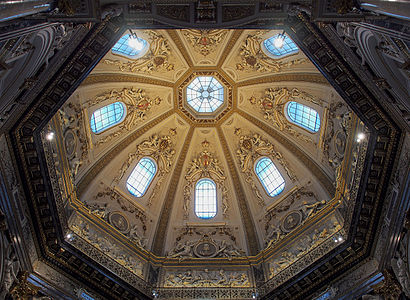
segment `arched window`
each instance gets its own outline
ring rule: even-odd
[[[124,104],[120,102],[116,102],[103,107],[98,109],[92,114],[90,123],[91,129],[94,133],[99,133],[121,122],[124,116]]]
[[[317,132],[320,127],[320,119],[319,115],[316,110],[304,105],[297,102],[292,101],[287,104],[287,114],[290,120],[294,123],[312,132]]]
[[[138,163],[127,180],[126,185],[129,192],[133,195],[137,197],[142,197],[145,193],[149,185],[153,179],[156,173],[156,166],[154,162],[151,158],[143,157]]]
[[[283,56],[292,54],[297,53],[299,49],[298,48],[294,42],[285,34],[283,35],[281,34],[277,34],[269,38],[264,41],[264,45],[267,51],[273,56],[278,58]]]
[[[115,54],[121,55],[134,59],[138,58],[145,54],[148,49],[148,42],[145,40],[141,38],[137,37],[138,38],[134,38],[129,34],[125,34],[127,35],[122,36],[112,48],[112,52]]]
[[[195,189],[195,214],[200,218],[205,219],[209,219],[215,217],[217,212],[217,195],[216,186],[214,182],[210,179],[202,179],[197,182]]]
[[[267,157],[262,157],[257,163],[255,167],[255,172],[269,196],[273,197],[281,193],[284,189],[285,185],[285,181],[271,159]]]

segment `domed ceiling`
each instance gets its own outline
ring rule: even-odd
[[[341,214],[337,208],[343,199],[355,199],[367,142],[366,128],[306,56],[297,47],[287,55],[273,56],[264,40],[283,33],[277,30],[132,30],[136,35],[147,42],[134,58],[113,50],[107,53],[43,130],[43,143],[55,195],[60,200],[59,217],[68,221],[62,230],[68,243],[130,284],[143,290],[144,282],[154,279],[157,292],[163,298],[175,288],[235,287],[244,289],[244,298],[250,298],[259,282],[269,282],[271,288],[285,282],[334,249],[347,238],[345,226],[349,226],[351,213]],[[299,124],[303,118],[310,118],[307,123]]]

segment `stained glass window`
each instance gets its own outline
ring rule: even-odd
[[[92,114],[90,123],[91,129],[94,133],[99,133],[117,124],[122,121],[124,114],[124,104],[120,102],[116,102],[103,107],[98,109]]]
[[[217,195],[216,186],[214,182],[210,179],[202,179],[197,182],[195,189],[195,214],[200,218],[205,219],[209,219],[215,217],[217,212]]]
[[[279,57],[291,54],[297,53],[299,49],[298,48],[294,42],[285,34],[283,35],[281,34],[277,34],[265,40],[264,43],[265,48],[269,51],[270,54],[276,57]]]
[[[317,111],[305,105],[293,101],[288,103],[287,108],[287,113],[290,120],[296,124],[310,131],[315,132],[319,131],[320,125],[320,119],[319,115]]]
[[[257,163],[255,167],[255,171],[258,177],[266,191],[269,196],[273,197],[281,193],[284,189],[285,185],[285,181],[271,159],[267,157],[262,157]]]
[[[220,82],[216,78],[209,76],[202,76],[194,79],[187,87],[187,100],[188,104],[192,107],[198,112],[202,113],[213,112],[219,107],[223,104],[224,98],[224,89]]]
[[[137,197],[142,197],[145,193],[149,185],[153,179],[156,173],[156,166],[154,162],[151,158],[143,157],[138,163],[127,180],[126,185],[129,192],[133,195]]]
[[[141,38],[137,37],[138,38],[134,38],[129,34],[125,34],[127,35],[122,36],[112,48],[112,52],[115,54],[124,55],[130,58],[134,59],[140,57],[142,53],[144,53],[147,49],[148,45],[147,41]]]

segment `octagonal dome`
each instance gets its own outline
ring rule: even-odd
[[[200,279],[206,267],[208,281],[201,286],[239,287],[251,290],[256,286],[249,259],[259,266],[266,282],[278,282],[296,274],[312,262],[311,257],[320,257],[329,253],[347,238],[345,222],[349,223],[349,216],[341,216],[336,209],[342,198],[356,197],[362,162],[356,159],[364,154],[367,146],[366,127],[300,49],[284,58],[274,59],[262,52],[263,41],[282,31],[230,30],[205,31],[195,30],[136,30],[139,37],[147,41],[150,48],[145,55],[135,60],[108,52],[44,129],[44,137],[51,128],[56,134],[57,143],[44,140],[44,150],[51,158],[53,153],[63,153],[56,165],[52,158],[47,162],[55,174],[66,174],[63,179],[53,181],[55,191],[73,207],[65,229],[73,237],[66,241],[82,253],[91,246],[95,251],[91,258],[102,265],[109,257],[120,274],[129,274],[121,280],[144,282],[151,276],[148,270],[152,259],[163,271],[155,284],[161,289],[199,287],[194,280],[186,282],[180,280],[188,270]],[[96,110],[109,113],[108,105],[120,102],[126,115],[97,134],[90,129],[90,118]],[[134,186],[141,186],[141,192],[133,194],[127,186],[130,177]],[[314,131],[301,126],[309,123],[313,115],[316,119]],[[197,41],[204,33],[213,43],[204,45]],[[290,103],[298,103],[290,116],[287,108]],[[149,172],[145,170],[142,160],[151,161]],[[359,131],[365,136],[359,143],[356,136]],[[206,187],[197,187],[205,179],[209,181]],[[221,271],[230,280],[220,281]],[[357,154],[345,156],[346,148]]]

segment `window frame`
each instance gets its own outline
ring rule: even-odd
[[[224,105],[226,101],[225,92],[226,87],[224,86],[216,76],[210,75],[201,75],[193,78],[190,82],[185,88],[185,97],[187,105],[196,113],[201,114],[209,114],[209,115],[213,114],[221,109]],[[206,78],[208,77],[212,79],[208,82],[216,81],[217,83],[220,87],[218,89],[211,91],[213,92],[217,91],[222,90],[222,99],[220,96],[219,98],[211,97],[214,99],[218,102],[217,106],[214,110],[211,105],[208,107],[210,107],[210,111],[198,111],[200,110],[202,106],[200,105],[197,110],[192,103],[192,102],[196,102],[195,101],[198,97],[193,98],[188,96],[189,94],[189,90],[191,90],[199,94],[198,89],[194,89],[194,88],[190,86],[197,80],[198,80],[200,85],[202,86],[201,78]],[[206,101],[210,104],[212,101]],[[210,84],[206,85],[209,86]]]
[[[194,189],[194,213],[196,217],[202,220],[210,220],[215,218],[218,214],[218,190],[217,185],[214,180],[208,177],[203,177],[205,178],[201,178],[196,181]],[[197,210],[197,187],[200,182],[206,180],[212,182],[215,188],[215,214],[211,217],[202,217],[198,215]],[[207,213],[205,212],[200,212],[203,213]]]
[[[253,171],[254,169],[254,173],[258,180],[261,185],[262,185],[263,189],[269,198],[274,198],[278,196],[285,191],[285,189],[287,186],[287,181],[280,171],[280,170],[276,165],[271,157],[267,156],[262,156],[255,161]],[[258,174],[257,170],[257,166],[260,162],[260,161],[264,159],[269,159],[283,180],[283,183],[284,185],[281,191],[275,195],[272,196],[267,189],[267,188],[262,180]],[[274,192],[277,188],[273,190]]]
[[[127,108],[125,104],[121,101],[114,101],[116,102],[112,102],[105,105],[102,105],[97,108],[93,110],[90,116],[89,123],[90,129],[92,133],[93,134],[97,135],[101,134],[114,127],[115,127],[120,124],[124,121],[127,115]],[[91,124],[94,113],[99,110],[103,108],[117,103],[119,103],[122,105],[123,113],[121,119],[114,123],[97,132],[94,132]]]
[[[125,34],[120,37],[111,49],[111,54],[117,56],[124,57],[132,60],[136,60],[146,55],[150,48],[150,43],[145,39],[139,36],[138,35],[138,39],[144,40],[146,44],[145,45],[140,51],[138,54],[132,56],[118,51],[113,49],[119,42],[124,36],[128,36],[126,43],[128,43],[128,39],[131,35],[128,33],[129,34]],[[127,44],[127,47],[133,48],[132,47]]]
[[[145,196],[151,185],[154,181],[156,176],[157,176],[158,170],[158,166],[156,162],[152,157],[148,156],[142,156],[134,166],[129,173],[125,182],[125,186],[128,192],[134,197],[138,198],[142,198]],[[144,190],[140,196],[138,196],[133,193],[129,190],[128,185],[130,185],[133,189],[137,190],[135,187],[128,183],[128,181],[134,171],[138,165],[143,159],[148,159],[153,163],[155,167],[155,171],[152,177],[149,182],[146,186]]]
[[[292,124],[297,126],[297,127],[302,129],[310,133],[311,134],[316,134],[320,133],[321,128],[322,124],[322,119],[320,114],[319,111],[312,107],[304,103],[293,100],[289,100],[284,106],[284,115],[285,115],[287,120]],[[302,125],[293,121],[288,113],[288,110],[289,106],[292,102],[295,103],[296,103],[309,108],[313,110],[317,113],[319,120],[319,126],[317,130],[318,131],[314,131],[309,128]]]

